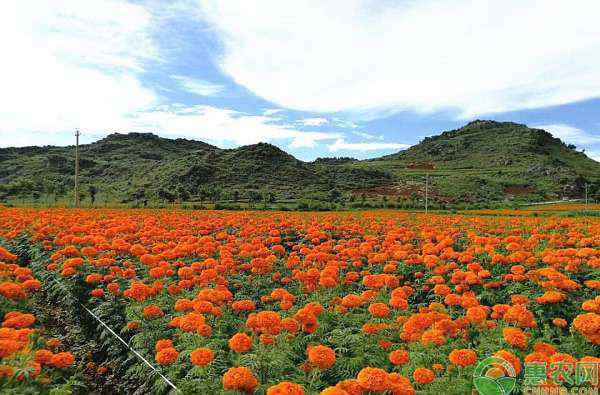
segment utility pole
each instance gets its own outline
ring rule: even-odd
[[[79,207],[80,203],[79,198],[79,139],[80,133],[79,129],[76,129],[75,138],[76,136],[75,158],[75,207]]]
[[[587,210],[588,204],[588,186],[589,186],[586,182],[585,187],[585,206]]]
[[[425,212],[427,215],[428,211],[428,172],[426,172],[426,177],[425,194]]]

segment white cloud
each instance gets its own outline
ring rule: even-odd
[[[563,142],[575,144],[579,149],[584,148],[587,156],[595,160],[600,162],[600,135],[596,135],[567,124],[549,124],[545,125],[538,125],[533,127],[545,130],[551,133],[555,137],[560,138]]]
[[[594,135],[573,126],[565,124],[549,124],[547,125],[543,125],[535,126],[535,128],[542,129],[550,132],[553,136],[561,139],[562,141],[579,145],[600,144],[600,135]]]
[[[283,109],[274,108],[272,109],[266,109],[263,111],[263,115],[269,116],[283,111]]]
[[[305,126],[320,126],[328,123],[328,121],[326,118],[318,117],[316,118],[307,118],[297,121],[301,124]]]
[[[248,144],[263,141],[279,141],[288,140],[291,147],[312,147],[319,141],[336,139],[339,134],[319,132],[305,132],[289,125],[278,124],[278,118],[270,117],[281,109],[268,109],[263,116],[254,116],[232,110],[205,106],[165,105],[155,90],[147,88],[141,81],[147,60],[160,61],[161,55],[152,39],[153,15],[144,7],[119,0],[107,0],[90,5],[78,0],[60,0],[49,2],[40,0],[22,1],[11,0],[0,3],[0,35],[5,55],[0,65],[0,146],[19,146],[43,144],[68,144],[72,142],[71,133],[78,127],[87,135],[105,135],[112,131],[128,132],[138,131],[191,137],[219,143]],[[221,86],[179,75],[172,75],[174,79],[185,89],[204,96],[217,94],[223,90]]]
[[[333,118],[332,120],[335,125],[340,127],[354,129],[358,128],[360,126],[356,123],[348,120],[347,119]]]
[[[340,151],[374,151],[397,150],[401,150],[411,147],[407,144],[379,142],[365,142],[353,143],[345,141],[343,138],[339,138],[332,144],[328,146],[329,151],[333,152]]]
[[[382,135],[376,135],[364,132],[356,131],[352,131],[351,133],[355,135],[369,140],[373,140],[375,139],[379,140],[383,140],[384,136]]]
[[[586,155],[592,159],[598,162],[600,162],[600,150],[595,150],[597,151],[586,151]]]
[[[220,145],[228,143],[239,145],[286,140],[291,140],[290,148],[314,147],[320,141],[332,140],[339,137],[338,133],[310,132],[299,130],[289,125],[275,123],[278,119],[266,116],[250,115],[233,110],[201,105],[196,106],[172,105],[170,106],[161,106],[151,111],[142,112],[131,118],[128,125],[122,130],[133,131],[153,131],[165,135],[171,134],[209,141]]]
[[[151,15],[140,6],[113,0],[95,2],[93,7],[78,0],[59,0],[50,2],[41,0],[22,1],[18,0],[5,0],[0,3],[0,37],[3,55],[0,68],[0,132],[5,135],[33,132],[55,133],[73,130],[77,127],[88,130],[104,130],[118,127],[129,114],[154,106],[159,102],[154,92],[143,85],[138,77],[149,57],[160,59],[151,39]]]
[[[596,161],[596,162],[600,162],[600,150],[596,151],[586,151],[585,154],[589,157]]]
[[[272,117],[251,115],[233,110],[204,105],[190,106],[176,104],[174,105],[160,105],[153,108],[131,114],[112,123],[110,127],[102,129],[91,128],[83,130],[85,143],[97,139],[113,132],[125,133],[132,132],[150,132],[169,137],[184,137],[205,141],[219,146],[230,145],[244,145],[262,142],[288,142],[290,148],[313,148],[320,142],[337,139],[341,136],[339,133],[315,132],[299,130],[291,125],[276,123],[280,120]],[[71,134],[63,133],[32,132],[28,133],[9,133],[0,130],[0,146],[61,145],[72,145],[74,140]]]
[[[33,146],[58,145],[57,140],[64,144],[59,145],[67,145],[74,144],[75,140],[74,134],[68,136],[68,139],[63,140],[62,136],[58,136],[57,134],[41,133],[13,133],[0,131],[0,147],[18,147]]]
[[[376,113],[404,110],[425,112],[457,108],[461,117],[563,104],[600,96],[600,5],[597,0],[507,0],[503,1],[433,0],[394,2],[378,2],[371,0],[304,1],[288,2],[265,0],[248,7],[247,2],[208,0],[198,3],[204,18],[214,25],[224,44],[221,68],[236,81],[263,98],[287,108],[319,112],[356,111],[370,118]]]
[[[189,77],[176,75],[172,75],[171,78],[177,81],[181,87],[190,92],[202,96],[213,96],[223,92],[224,86],[216,84],[206,81],[195,79]]]

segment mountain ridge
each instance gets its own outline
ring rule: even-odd
[[[352,158],[318,158],[309,162],[301,160],[270,143],[260,143],[231,148],[221,148],[198,140],[164,138],[151,133],[113,133],[97,141],[80,146],[81,184],[91,200],[122,202],[193,200],[253,200],[286,201],[306,198],[326,201],[374,197],[411,201],[416,204],[424,196],[424,178],[428,178],[430,199],[441,204],[505,201],[515,199],[539,200],[565,197],[580,197],[586,184],[591,185],[594,194],[600,177],[600,164],[545,131],[517,123],[482,120],[475,120],[462,127],[425,138],[420,142],[404,150],[380,157],[363,160]],[[74,146],[0,148],[0,199],[43,200],[68,199],[73,184]]]

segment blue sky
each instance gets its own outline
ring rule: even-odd
[[[153,132],[162,136],[194,138],[227,148],[266,140],[306,161],[321,156],[350,156],[366,158],[395,152],[420,141],[423,137],[459,127],[474,119],[506,120],[541,127],[600,160],[600,28],[596,19],[600,12],[598,0],[513,0],[472,2],[468,0],[376,0],[313,1],[105,0],[91,3],[74,0],[4,0],[0,5],[0,38],[4,54],[0,69],[0,146],[61,145],[71,144],[73,129],[81,128],[84,142],[91,142],[113,132]]]

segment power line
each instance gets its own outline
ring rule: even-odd
[[[79,192],[79,141],[80,133],[79,129],[76,129],[75,135],[76,139],[75,154],[75,207],[79,207],[80,205]]]

